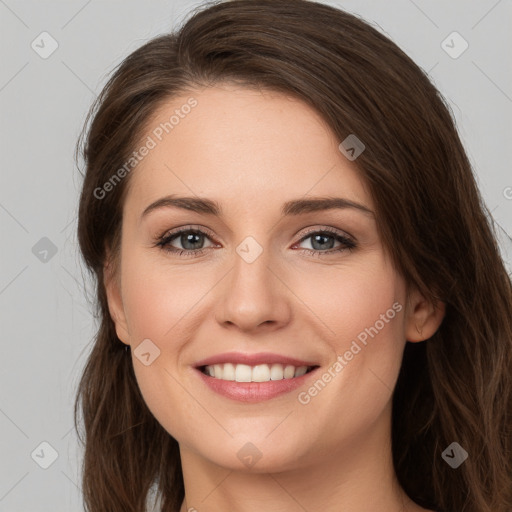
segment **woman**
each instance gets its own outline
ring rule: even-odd
[[[92,108],[82,153],[86,166],[80,203],[78,233],[81,252],[97,283],[99,330],[80,384],[74,412],[82,411],[85,437],[83,492],[88,511],[144,511],[154,492],[159,511],[387,511],[504,512],[512,510],[512,286],[499,254],[490,218],[477,189],[469,163],[446,104],[426,75],[391,41],[357,17],[325,5],[302,0],[238,0],[210,5],[196,12],[177,33],[158,37],[128,56],[117,69]]]

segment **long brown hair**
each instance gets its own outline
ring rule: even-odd
[[[379,234],[398,272],[431,301],[446,303],[446,315],[437,333],[424,343],[406,344],[401,371],[393,397],[392,444],[394,465],[400,484],[411,498],[424,507],[451,512],[511,512],[512,501],[512,286],[499,252],[492,218],[481,198],[450,109],[425,72],[385,36],[358,17],[326,5],[304,0],[238,0],[207,4],[194,12],[177,32],[155,38],[132,53],[116,69],[91,109],[76,151],[86,164],[79,207],[78,238],[83,257],[96,282],[98,331],[80,382],[75,404],[75,425],[84,448],[82,489],[88,512],[144,511],[150,490],[156,490],[164,512],[178,512],[185,494],[178,445],[150,413],[139,390],[128,351],[118,338],[109,312],[104,285],[106,247],[118,256],[123,203],[130,172],[100,199],[97,192],[130,157],[157,108],[177,95],[224,81],[291,94],[315,108],[342,142],[350,133],[362,140],[366,148],[356,161],[362,180],[367,184],[375,204]],[[440,455],[454,441],[468,451],[469,458],[455,470]],[[77,428],[79,408],[82,413],[85,441]]]

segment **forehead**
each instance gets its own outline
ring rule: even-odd
[[[356,166],[342,155],[338,148],[340,142],[317,112],[301,100],[273,91],[261,90],[225,85],[195,90],[167,101],[153,115],[140,141],[152,147],[132,171],[131,182],[125,204],[140,210],[148,203],[168,194],[193,195],[212,198],[223,204],[223,209],[229,211],[230,204],[237,213],[242,209],[257,211],[275,204],[277,208],[288,199],[306,196],[342,195],[371,207],[371,200],[358,173]]]

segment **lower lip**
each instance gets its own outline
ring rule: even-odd
[[[292,391],[298,388],[306,382],[318,369],[318,367],[307,373],[299,377],[274,381],[260,382],[243,382],[229,381],[215,378],[204,374],[201,370],[196,368],[196,370],[203,381],[210,389],[219,394],[230,399],[245,402],[258,402],[268,400]]]

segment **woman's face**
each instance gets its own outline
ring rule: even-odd
[[[119,282],[107,281],[109,304],[119,338],[131,346],[135,375],[146,403],[158,421],[179,442],[181,451],[223,467],[265,472],[295,468],[354,451],[371,439],[387,439],[393,387],[398,376],[405,340],[419,341],[416,325],[426,339],[436,328],[418,294],[407,301],[405,285],[387,257],[377,231],[372,200],[355,167],[338,148],[340,143],[314,110],[303,103],[280,94],[224,85],[200,90],[175,98],[158,111],[142,140],[148,148],[134,169],[124,205]],[[318,199],[338,199],[337,207],[324,208]],[[215,376],[206,376],[200,367],[216,356],[209,368]],[[301,366],[316,368],[301,376]],[[171,199],[188,198],[172,205]]]

